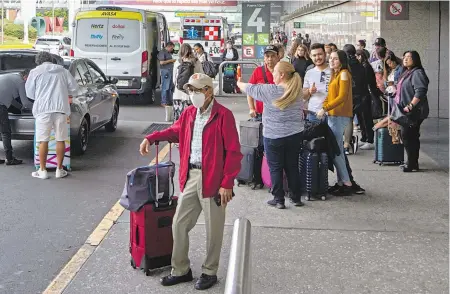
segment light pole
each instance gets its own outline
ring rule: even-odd
[[[55,11],[54,0],[52,0],[52,36],[54,35],[55,23],[56,23],[55,16]]]
[[[2,15],[2,32],[1,41],[3,45],[4,43],[4,0],[2,0],[2,13],[1,11]]]

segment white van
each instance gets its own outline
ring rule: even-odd
[[[181,25],[182,37],[180,37],[180,43],[187,43],[192,46],[197,43],[202,44],[206,53],[210,56],[212,61],[217,65],[223,61],[222,57],[225,47],[225,43],[229,38],[229,29],[227,19],[223,17],[215,17],[210,16],[206,17],[183,17],[180,23]]]
[[[160,84],[160,77],[159,62],[157,62],[157,54],[170,39],[166,19],[162,14],[139,9],[110,6],[101,6],[94,9],[81,9],[76,12],[75,19],[73,23],[73,36],[71,56],[89,58],[97,64],[107,76],[118,79],[117,88],[120,95],[132,96],[136,99],[154,102],[154,91]]]

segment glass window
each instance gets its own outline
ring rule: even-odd
[[[93,18],[91,19],[80,19],[77,23],[77,27],[75,32],[76,36],[76,45],[80,50],[88,52],[107,52],[108,48],[108,43],[107,39],[108,33],[108,18],[101,19]]]
[[[35,60],[35,56],[33,55],[25,55],[17,54],[19,55],[4,54],[6,55],[0,56],[1,70],[15,70],[28,69],[32,69],[36,67]]]
[[[80,61],[77,66],[77,70],[78,70],[84,85],[92,84],[92,79],[89,70],[83,61]]]
[[[60,45],[61,41],[57,39],[44,38],[40,38],[36,40],[36,45]]]
[[[85,85],[85,81],[83,80],[82,76],[79,71],[79,66],[77,66],[77,68],[75,70],[74,77],[77,82],[79,86],[83,86]]]
[[[141,45],[141,36],[140,34],[141,30],[141,26],[139,20],[117,19],[109,19],[108,36],[107,43],[108,41],[108,52],[121,53],[126,53],[133,52],[139,49]]]
[[[87,66],[91,74],[92,79],[94,84],[103,84],[105,81],[101,73],[95,68],[91,65],[92,64],[87,63]]]

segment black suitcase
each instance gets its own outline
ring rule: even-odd
[[[260,190],[264,186],[261,175],[261,171],[263,155],[263,151],[260,149],[241,145],[241,152],[243,156],[241,163],[241,169],[239,173],[236,178],[238,182],[238,186],[245,184],[251,185],[252,189],[260,188]]]
[[[226,93],[230,94],[235,93],[237,84],[235,77],[224,76],[223,79],[223,91]]]
[[[323,152],[319,153],[307,149],[303,149],[300,154],[299,163],[300,175],[301,179],[300,179],[302,187],[305,187],[304,190],[307,194],[304,199],[308,201],[320,195],[322,200],[326,200],[326,196],[328,188],[328,154]]]
[[[404,144],[392,144],[392,137],[390,136],[388,128],[381,128],[376,130],[375,135],[375,157],[373,162],[380,165],[389,164],[395,164],[399,165],[404,163]]]

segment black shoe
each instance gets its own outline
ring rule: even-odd
[[[294,206],[299,207],[304,206],[304,203],[300,200],[302,199],[298,199],[290,198],[290,204],[291,202]]]
[[[365,193],[365,189],[364,189],[356,183],[357,182],[352,181],[352,189],[353,193],[357,194],[358,195],[363,194]]]
[[[193,280],[192,272],[190,268],[188,272],[188,273],[182,276],[172,276],[171,274],[162,278],[161,281],[160,281],[163,286],[172,286],[181,283],[189,282]]]
[[[8,166],[15,165],[19,165],[23,163],[23,160],[20,160],[16,158],[11,159],[13,160],[6,160],[5,164]]]
[[[266,203],[269,205],[275,207],[279,209],[284,209],[286,208],[284,203],[280,203],[278,202],[274,199],[270,200]]]
[[[198,290],[205,290],[210,288],[215,284],[217,283],[217,277],[216,275],[212,275],[202,274],[195,284],[195,289]]]
[[[332,194],[339,190],[342,187],[340,186],[336,183],[334,186],[330,186],[328,189],[328,194]]]
[[[353,193],[352,187],[350,186],[342,185],[344,186],[340,186],[339,189],[332,193],[329,193],[335,196],[351,196]]]
[[[418,164],[415,166],[407,164],[406,164],[401,167],[403,171],[404,172],[408,172],[419,171],[419,167]]]
[[[4,159],[0,159],[0,164],[4,164],[5,162],[5,160]]]

